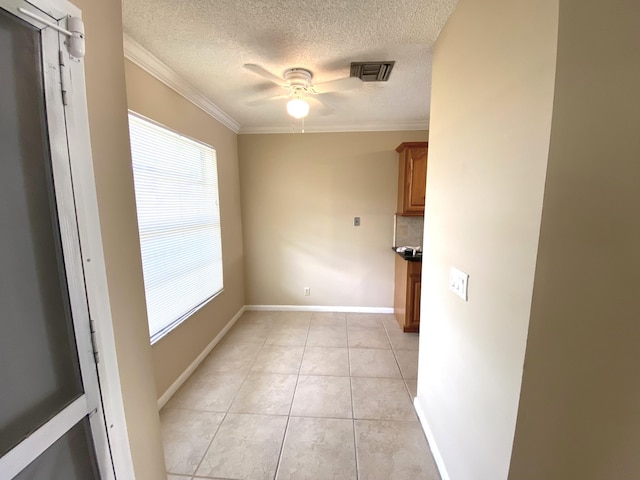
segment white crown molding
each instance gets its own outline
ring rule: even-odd
[[[316,125],[304,125],[304,133],[327,133],[350,132],[398,131],[429,130],[429,122],[397,122],[395,123],[377,123],[355,124],[338,124]],[[291,124],[287,125],[283,125],[264,127],[253,127],[249,126],[240,128],[239,134],[271,134],[278,133],[282,134],[289,133],[302,133],[302,126],[299,124]]]
[[[240,125],[234,119],[223,111],[200,92],[192,86],[166,65],[151,53],[126,34],[124,34],[124,53],[125,57],[188,100],[200,108],[235,133],[239,133]]]
[[[187,82],[174,71],[129,36],[124,33],[124,56],[128,59],[201,109],[235,133],[246,134],[276,134],[301,133],[302,129],[300,124],[282,124],[274,126],[253,126],[241,127],[239,123],[222,110],[199,91]],[[382,131],[401,131],[428,130],[430,122],[396,122],[391,123],[337,124],[315,125],[305,125],[304,130],[307,133],[369,132]]]

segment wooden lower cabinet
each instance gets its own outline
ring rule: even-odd
[[[420,320],[421,276],[422,263],[405,260],[398,255],[395,255],[395,280],[394,313],[396,318],[400,326],[404,332],[419,332]]]

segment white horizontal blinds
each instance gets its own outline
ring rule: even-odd
[[[151,342],[159,338],[223,288],[222,260],[216,153],[214,149],[130,114],[129,120],[138,221]]]

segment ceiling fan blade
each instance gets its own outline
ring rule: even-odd
[[[284,85],[284,79],[277,76],[260,66],[256,64],[244,64],[243,67],[248,70],[257,75],[263,78],[280,86]]]
[[[313,88],[317,93],[321,94],[330,92],[343,91],[361,87],[363,82],[359,78],[355,77],[347,77],[339,79],[315,84],[314,83]]]
[[[332,103],[327,101],[326,99],[321,96],[314,96],[316,97],[312,97],[316,102],[320,103],[322,107],[321,112],[322,115],[328,115],[336,111],[336,106]]]
[[[247,106],[260,106],[269,103],[273,101],[289,98],[290,95],[286,94],[282,95],[279,95],[261,98],[260,99],[252,100],[245,102]]]

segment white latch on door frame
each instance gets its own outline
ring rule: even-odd
[[[61,27],[47,19],[40,16],[19,6],[18,11],[40,22],[69,37],[68,48],[69,46],[69,54],[74,57],[79,59],[84,57],[85,53],[85,43],[84,24],[80,18],[68,16],[67,19],[67,30]]]

